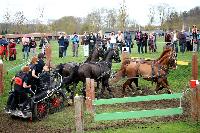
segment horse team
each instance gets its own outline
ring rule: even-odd
[[[120,61],[119,53],[117,49],[110,49],[106,51],[99,47],[95,47],[93,51],[86,60],[85,62],[80,64],[76,63],[69,63],[61,64],[56,67],[56,71],[63,76],[63,81],[62,85],[67,91],[71,93],[71,99],[74,95],[74,91],[76,91],[76,87],[80,80],[83,84],[82,92],[85,97],[86,78],[94,79],[97,83],[97,98],[103,97],[105,89],[106,87],[108,91],[110,96],[110,97],[114,97],[111,90],[109,86],[109,80],[111,75],[112,59],[119,63]],[[121,79],[121,77],[127,76],[127,81],[123,85],[123,94],[128,86],[134,91],[134,87],[131,85],[133,81],[138,89],[138,78],[140,77],[146,80],[156,83],[156,87],[155,92],[156,93],[166,87],[168,93],[172,92],[170,89],[167,79],[168,74],[170,69],[175,69],[177,64],[176,63],[176,53],[173,49],[169,48],[165,49],[158,59],[154,60],[135,59],[131,59],[127,58],[123,61],[120,69],[110,81],[110,83],[115,83]],[[71,84],[73,85],[72,89],[68,89]],[[103,85],[99,88],[100,83]]]

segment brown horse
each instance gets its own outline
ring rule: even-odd
[[[158,59],[154,60],[149,60],[149,59],[147,60],[140,58],[133,59],[125,57],[125,59],[123,59],[124,61],[122,64],[122,68],[124,64],[129,64],[131,62],[137,62],[144,63],[148,63],[152,64],[151,63],[161,59],[163,56],[169,54],[171,51],[171,49],[165,49],[162,53]],[[123,93],[124,93],[126,88],[129,87],[133,90],[134,90],[133,85],[132,87],[132,82],[134,82],[136,86],[137,90],[138,88],[138,79],[139,75],[137,75],[136,78],[129,78],[123,85]]]
[[[143,79],[154,82],[157,84],[156,89],[156,93],[160,90],[167,87],[168,93],[171,93],[171,91],[169,88],[168,82],[167,79],[168,70],[169,68],[173,68],[173,70],[176,66],[176,59],[174,51],[171,49],[166,49],[157,60],[153,61],[137,60],[138,61],[125,60],[122,64],[121,68],[116,75],[116,77],[110,82],[117,82],[123,76],[127,76],[128,78],[128,80],[124,83],[123,88],[123,92],[124,92],[126,87],[128,86],[133,89],[132,85],[130,84],[134,81],[135,82],[137,87],[138,87],[138,81],[137,83],[138,77],[139,76],[141,76]]]

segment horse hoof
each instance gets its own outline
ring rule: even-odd
[[[155,90],[154,94],[157,95],[158,94]]]
[[[110,98],[114,98],[114,95],[112,94],[110,94]]]
[[[172,94],[174,93],[170,90],[169,89],[168,94]]]
[[[142,91],[140,90],[137,91],[139,92],[137,93],[142,94]]]
[[[135,92],[130,93],[133,95],[135,95]]]

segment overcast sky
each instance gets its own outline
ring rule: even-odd
[[[39,11],[37,10],[44,8],[44,16],[45,20],[52,19],[57,19],[62,17],[63,16],[73,16],[84,17],[91,11],[96,8],[112,8],[119,9],[120,4],[124,0],[0,0],[0,6],[1,4],[0,13],[0,20],[2,23],[3,19],[3,14],[4,16],[6,10],[8,10],[12,15],[17,11],[24,11],[25,16],[29,19],[34,19],[38,17]],[[200,6],[200,0],[126,0],[126,4],[128,13],[130,17],[135,19],[139,24],[143,25],[147,23],[148,21],[148,10],[151,5],[157,5],[160,3],[166,3],[173,7],[178,11],[187,11],[192,8],[196,6]]]

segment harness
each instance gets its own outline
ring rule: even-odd
[[[20,73],[19,75],[14,78],[14,83],[19,86],[22,87],[23,87],[23,83],[24,77],[27,75],[23,73]]]

